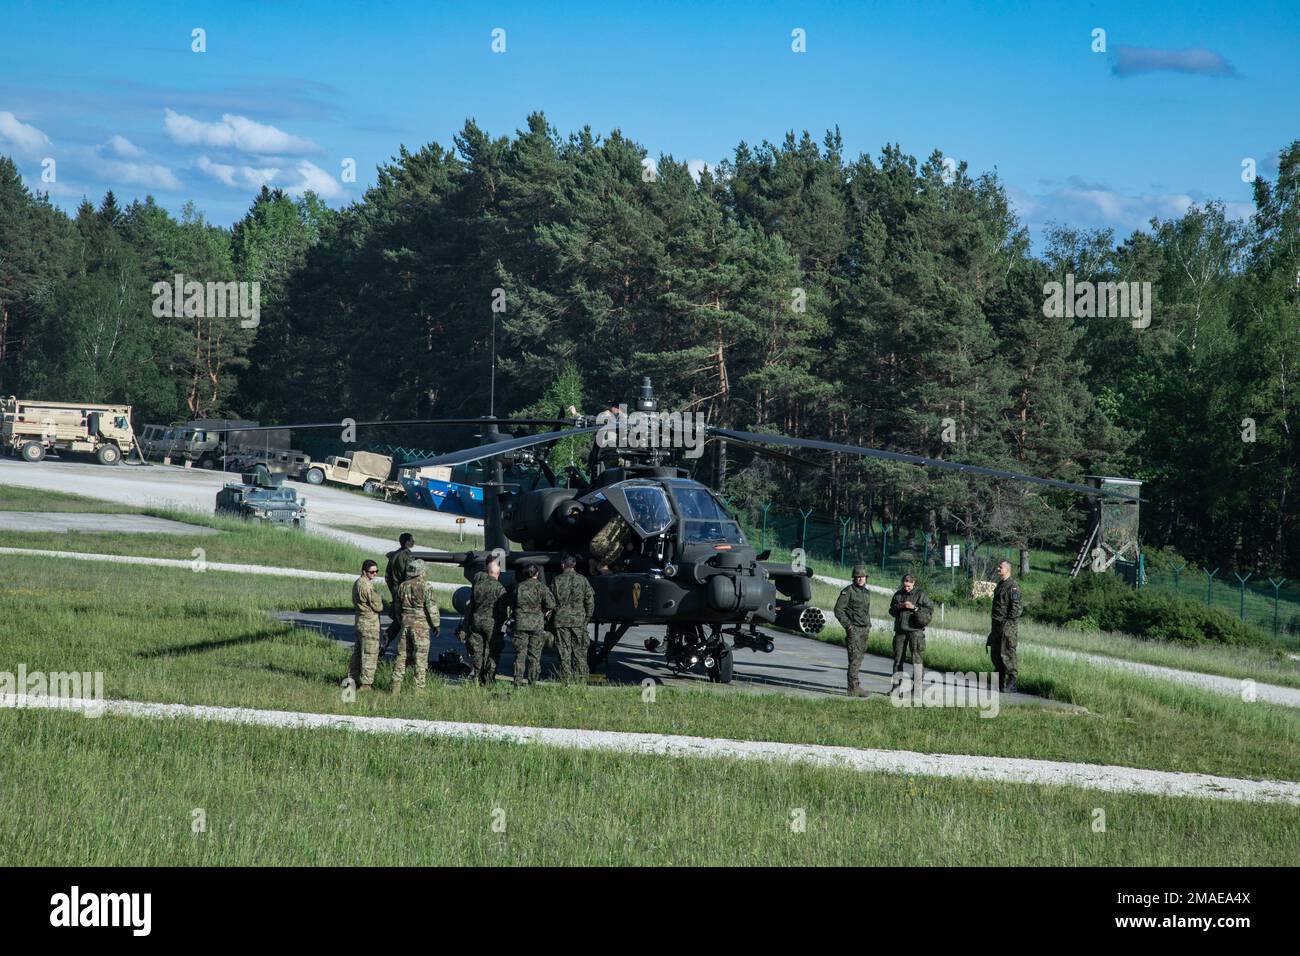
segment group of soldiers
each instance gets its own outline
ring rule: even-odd
[[[457,636],[467,647],[471,660],[470,679],[487,686],[495,681],[504,645],[504,625],[513,617],[514,686],[539,682],[542,652],[552,638],[559,658],[559,678],[585,682],[588,675],[587,632],[596,599],[590,582],[575,570],[577,558],[566,554],[550,587],[542,583],[539,564],[528,564],[512,593],[500,580],[502,568],[495,559],[474,577],[470,601]],[[391,597],[385,646],[398,640],[391,691],[399,694],[409,665],[413,670],[416,689],[425,688],[430,645],[441,624],[434,587],[427,579],[425,563],[413,557],[414,537],[408,532],[399,539],[400,547],[389,555],[385,578]],[[910,654],[913,667],[913,690],[921,689],[924,670],[925,632],[933,617],[934,606],[911,573],[904,575],[888,606],[894,624],[891,694],[903,684],[905,658]],[[371,692],[380,652],[380,618],[385,606],[376,586],[378,563],[367,559],[353,587],[356,639],[347,677],[359,692]],[[998,582],[993,593],[991,630],[986,642],[1002,692],[1015,693],[1018,669],[1017,642],[1022,599],[1009,560],[998,564]],[[852,582],[841,591],[833,612],[846,631],[848,696],[867,697],[859,682],[859,671],[866,652],[871,625],[867,567],[859,563],[852,570]]]
[[[576,557],[563,557],[560,571],[549,588],[541,582],[540,565],[528,564],[513,593],[500,581],[501,563],[493,559],[474,577],[470,601],[457,636],[467,647],[471,660],[470,679],[486,686],[495,681],[504,645],[503,627],[513,617],[514,686],[539,682],[542,652],[552,635],[559,659],[559,678],[566,680],[587,680],[587,628],[594,611],[595,595],[590,583],[576,571]],[[397,639],[391,692],[399,694],[409,665],[413,670],[416,690],[426,687],[429,648],[441,625],[434,586],[428,580],[425,562],[413,556],[414,536],[407,532],[399,538],[400,548],[389,554],[385,578],[391,597],[389,612],[392,621],[385,636],[384,648]],[[377,561],[366,560],[353,587],[354,625],[357,636],[347,678],[358,692],[371,692],[380,654],[380,616],[385,607],[375,583],[378,573]]]
[[[897,692],[904,680],[903,665],[909,651],[913,666],[913,693],[920,691],[924,670],[925,629],[933,618],[934,609],[930,598],[918,587],[915,577],[910,573],[903,576],[899,589],[890,597],[889,612],[894,622],[891,693]],[[1019,586],[1013,579],[1010,561],[1002,560],[997,570],[999,580],[993,594],[991,629],[986,645],[998,676],[999,691],[1009,693],[1016,692],[1018,668],[1017,641],[1021,602]],[[868,571],[865,565],[859,564],[852,569],[852,582],[841,591],[834,610],[835,615],[845,630],[848,659],[848,696],[865,697],[868,693],[859,685],[859,671],[867,648],[870,629],[870,592],[867,587]]]

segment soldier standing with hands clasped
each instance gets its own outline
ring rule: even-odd
[[[501,564],[493,558],[486,566],[486,570],[478,573],[474,578],[471,600],[464,619],[465,642],[470,650],[472,665],[471,679],[482,685],[490,685],[494,683],[504,643],[502,629],[509,612],[507,589],[500,582]]]
[[[986,645],[990,650],[992,660],[999,677],[999,690],[1009,693],[1015,693],[1018,670],[1018,622],[1021,612],[1021,597],[1018,585],[1012,577],[1012,567],[1010,561],[1004,559],[998,566],[999,581],[995,588],[992,603],[992,628]]]
[[[902,578],[900,589],[892,596],[889,612],[894,619],[893,660],[893,673],[891,685],[891,693],[902,684],[904,659],[910,645],[913,667],[913,693],[920,693],[923,674],[923,655],[925,644],[925,628],[934,616],[932,603],[926,594],[916,586],[915,577],[909,573]]]
[[[842,590],[834,609],[835,616],[846,632],[846,644],[848,655],[848,697],[866,697],[868,693],[859,687],[859,670],[866,651],[871,623],[869,614],[870,594],[866,587],[868,573],[865,565],[859,564],[852,569],[853,582]]]
[[[528,564],[525,569],[525,578],[516,588],[514,600],[514,620],[513,641],[515,650],[514,673],[514,686],[519,687],[525,682],[525,675],[529,683],[536,684],[540,679],[540,657],[546,641],[545,618],[556,608],[555,599],[549,589],[539,580],[540,568],[537,564]]]
[[[594,611],[595,599],[594,590],[586,578],[576,572],[576,558],[572,555],[565,555],[562,560],[562,570],[552,583],[556,604],[554,619],[557,652],[559,657],[559,675],[562,680],[585,681],[588,675],[587,656],[587,627]]]

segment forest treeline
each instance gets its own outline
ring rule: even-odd
[[[665,408],[704,411],[712,423],[862,444],[1077,481],[1091,473],[1144,479],[1143,538],[1214,566],[1300,571],[1291,411],[1300,405],[1300,141],[1280,151],[1276,176],[1254,181],[1254,217],[1237,221],[1213,201],[1128,236],[1055,227],[1036,255],[995,174],[975,174],[936,153],[922,161],[888,145],[876,156],[845,157],[838,132],[737,147],[731,159],[701,173],[615,133],[561,135],[536,114],[512,136],[492,136],[469,121],[451,143],[399,151],[361,200],[341,210],[264,189],[232,229],[211,225],[191,204],[178,220],[149,198],[122,207],[112,193],[69,216],[26,189],[13,162],[0,157],[0,394],[135,404],[142,422],[239,415],[269,422],[485,415],[495,326],[495,410],[556,414],[570,403],[589,413],[632,396],[648,374]],[[735,502],[785,501],[1001,545],[1077,545],[1085,512],[1076,498],[1006,483],[836,456],[814,470],[731,452],[726,487]],[[179,275],[193,281],[259,281],[261,313],[255,329],[229,318],[155,315],[153,286]],[[1151,283],[1150,325],[1044,309],[1046,285],[1066,281]],[[408,429],[372,436],[439,449],[467,436]]]

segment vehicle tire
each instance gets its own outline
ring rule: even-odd
[[[30,441],[21,446],[21,456],[25,461],[32,462],[39,462],[45,457],[46,449],[42,443],[34,441]]]
[[[98,449],[96,455],[98,462],[102,465],[116,465],[120,463],[122,459],[122,455],[120,449],[114,444],[104,444]]]
[[[373,494],[377,492],[379,488],[379,483],[374,480],[367,480],[362,487],[364,491],[370,494]]]
[[[724,645],[720,655],[716,660],[714,667],[709,670],[709,678],[711,682],[727,684],[732,682],[734,674],[734,656],[729,648]]]
[[[210,470],[214,468],[215,464],[214,460],[210,458],[204,458],[199,461],[198,465],[199,469]]]
[[[325,476],[322,469],[316,467],[312,467],[306,472],[305,477],[306,482],[313,485],[322,485]]]

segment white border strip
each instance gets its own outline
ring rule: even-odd
[[[792,762],[857,771],[1082,788],[1100,791],[1300,805],[1300,783],[1272,780],[1257,781],[1218,776],[1103,765],[1005,757],[958,755],[626,732],[528,727],[456,722],[109,700],[65,699],[24,695],[0,695],[0,707],[68,710],[133,717],[180,718],[294,729],[343,729],[369,733],[402,733],[428,737],[466,739],[674,757],[728,758],[769,762]]]

